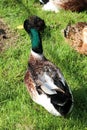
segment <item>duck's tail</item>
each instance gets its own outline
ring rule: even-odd
[[[72,95],[68,93],[68,95],[67,95],[63,93],[59,92],[57,93],[58,95],[55,94],[51,96],[51,102],[56,110],[60,112],[59,113],[63,116],[65,116],[69,113],[70,113],[73,107],[73,103],[74,103]]]

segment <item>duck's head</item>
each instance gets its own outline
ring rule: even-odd
[[[71,23],[69,23],[64,30],[64,36],[65,38],[69,38],[74,35],[75,35],[76,31],[76,29],[74,25],[71,25]]]
[[[44,20],[37,16],[31,16],[31,17],[25,20],[24,23],[24,28],[29,35],[30,35],[31,39],[32,49],[35,53],[42,54],[43,53],[42,42],[40,34],[40,32],[43,32],[46,26]]]
[[[29,18],[24,21],[24,28],[29,34],[29,31],[32,27],[33,28],[40,32],[44,31],[44,30],[46,26],[44,20],[37,16],[30,16]]]
[[[68,37],[70,30],[71,24],[68,24],[64,30],[64,37],[67,38],[68,38]]]

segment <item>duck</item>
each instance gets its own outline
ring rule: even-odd
[[[60,11],[61,9],[65,10],[69,10],[73,12],[81,12],[87,10],[87,0],[39,0],[41,4],[42,3],[43,5],[42,9],[48,11],[54,11],[56,13]]]
[[[67,41],[73,49],[75,49],[78,53],[82,54],[87,55],[87,22],[78,22],[74,24],[69,23],[64,30],[64,36]]]
[[[40,105],[48,111],[48,113],[49,113],[55,116],[61,116],[65,117],[68,113],[70,113],[73,107],[73,96],[71,90],[66,82],[62,73],[59,68],[55,66],[52,62],[47,59],[43,53],[42,40],[42,33],[46,26],[45,25],[44,20],[37,16],[32,16],[30,17],[24,21],[24,28],[30,37],[32,46],[31,49],[28,62],[28,67],[25,74],[24,79],[25,86],[26,86],[30,96],[32,100],[36,103]]]
[[[50,1],[48,0],[39,0],[40,4],[45,4]]]

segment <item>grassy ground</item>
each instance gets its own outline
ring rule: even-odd
[[[30,0],[4,0],[0,0],[0,17],[7,23],[11,30],[14,30],[19,37],[14,41],[14,39],[12,45],[4,50],[0,55],[0,130],[87,130],[87,57],[79,54],[69,47],[69,46],[64,39],[63,34],[61,30],[63,30],[69,21],[71,21],[75,23],[79,21],[85,21],[87,20],[87,16],[86,12],[79,13],[73,13],[69,11],[60,11],[60,12],[56,14],[52,12],[48,12],[42,11],[38,1],[34,3],[34,0],[28,1]],[[23,29],[21,30],[17,29],[17,26],[21,25],[25,19],[26,18],[31,15],[37,15],[45,20],[47,26],[54,25],[52,26],[59,25],[51,30],[47,29],[43,38],[43,44],[44,52],[45,56],[57,65],[62,71],[66,79],[72,90],[74,97],[75,102],[73,110],[71,114],[67,116],[67,118],[53,116],[50,114],[40,106],[34,103],[31,99],[24,84],[24,77],[27,67],[28,56],[29,56],[31,46],[29,37]]]

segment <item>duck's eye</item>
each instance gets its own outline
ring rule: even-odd
[[[67,37],[69,32],[69,30],[65,29],[64,32],[64,37]]]
[[[64,37],[67,37],[66,30],[64,30]]]

